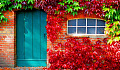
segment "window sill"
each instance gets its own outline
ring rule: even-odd
[[[66,38],[67,37],[82,37],[95,38],[108,38],[108,36],[104,34],[100,34],[96,35],[92,34],[67,34]]]

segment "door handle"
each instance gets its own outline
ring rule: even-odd
[[[45,32],[44,34],[44,39],[45,37]]]

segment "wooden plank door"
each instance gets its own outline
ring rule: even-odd
[[[17,12],[16,19],[16,35],[17,47],[16,51],[17,55],[17,62],[16,60],[17,66],[22,67],[31,67],[46,66],[47,54],[47,50],[46,52],[47,46],[47,39],[46,34],[47,36],[45,25],[46,27],[46,20],[47,14],[43,11],[37,10],[33,10],[35,11],[21,11]]]

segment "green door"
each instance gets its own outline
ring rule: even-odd
[[[47,50],[46,52],[47,46],[47,39],[46,34],[47,36],[45,25],[46,27],[46,20],[47,14],[43,11],[37,10],[33,10],[35,11],[21,11],[17,12],[16,19],[16,32],[17,36],[16,34],[17,47],[16,52],[17,50],[16,54],[17,52],[17,66],[22,67],[34,67],[43,66],[47,66],[46,61],[47,63],[46,59],[47,61]]]

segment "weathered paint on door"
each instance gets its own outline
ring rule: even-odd
[[[16,26],[17,40],[16,38],[17,44],[17,51],[16,49],[17,53],[16,51],[17,55],[17,66],[22,67],[31,67],[46,66],[47,64],[46,65],[47,55],[47,50],[46,52],[47,46],[47,39],[46,34],[47,36],[45,25],[46,27],[46,20],[47,14],[43,11],[37,10],[33,10],[35,11],[21,11],[17,12],[16,23],[17,23]]]

